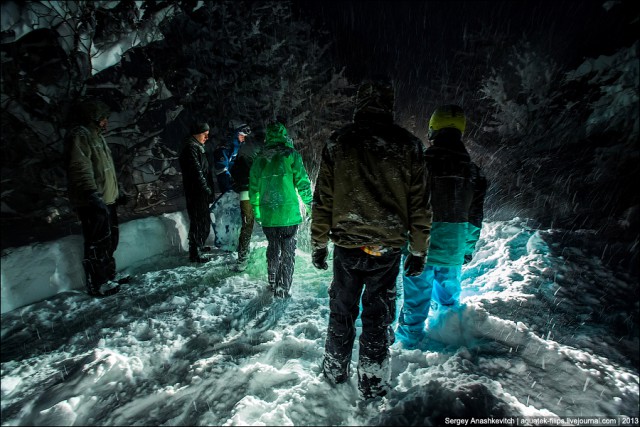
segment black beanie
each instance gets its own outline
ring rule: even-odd
[[[204,122],[199,122],[201,123],[195,123],[191,125],[190,130],[190,134],[193,135],[197,135],[205,132],[210,130],[210,128],[208,124]]]

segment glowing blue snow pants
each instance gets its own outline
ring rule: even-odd
[[[413,277],[403,276],[403,291],[404,299],[398,320],[398,326],[395,332],[395,338],[408,347],[415,346],[425,335],[425,322],[429,314],[430,307],[436,309],[440,306],[450,306],[458,304],[461,291],[461,266],[440,267],[426,265],[421,275]],[[401,264],[404,265],[404,256]]]

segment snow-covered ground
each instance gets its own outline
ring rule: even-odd
[[[629,313],[618,310],[620,300],[637,312],[634,279],[623,272],[611,271],[580,247],[557,247],[557,230],[533,230],[524,219],[484,223],[475,259],[463,269],[463,311],[452,316],[442,329],[430,332],[431,340],[420,350],[391,349],[392,391],[386,397],[364,402],[359,397],[355,380],[333,387],[319,376],[328,316],[328,293],[332,272],[315,270],[310,261],[308,227],[300,231],[291,301],[274,300],[263,290],[266,286],[266,241],[258,226],[253,235],[250,266],[242,275],[231,271],[236,254],[219,250],[208,264],[197,266],[187,263],[185,222],[181,213],[122,224],[122,243],[116,254],[119,268],[133,277],[118,295],[101,299],[90,298],[82,290],[80,264],[81,238],[73,235],[62,241],[11,250],[2,260],[2,313],[1,425],[445,425],[482,420],[526,425],[554,416],[569,425],[582,417],[616,421],[614,425],[639,424],[638,330]],[[357,339],[352,371],[357,364]]]

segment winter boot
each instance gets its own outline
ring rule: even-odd
[[[363,398],[367,399],[385,396],[389,390],[389,382],[388,380],[390,371],[388,359],[379,364],[371,361],[361,360],[358,367],[358,386]]]
[[[111,280],[106,280],[106,272],[95,259],[86,259],[82,261],[85,272],[87,294],[94,297],[102,297],[112,295],[120,291],[120,284]]]
[[[268,288],[273,292],[275,292],[276,288],[276,278],[275,273],[270,273],[268,276]]]
[[[332,384],[338,384],[345,383],[349,378],[349,360],[345,363],[340,363],[329,356],[325,355],[322,365],[322,371],[325,378]]]
[[[281,287],[276,287],[274,291],[274,297],[279,298],[291,298],[291,295],[289,291]]]
[[[199,248],[195,246],[190,245],[189,254],[189,258],[190,262],[201,264],[205,263],[209,260],[207,258],[201,255],[201,252]]]
[[[388,387],[384,384],[381,378],[367,374],[359,375],[359,382],[358,386],[361,394],[364,399],[369,399],[377,397],[382,397],[386,395],[388,391]]]
[[[411,349],[419,348],[420,344],[427,338],[424,322],[417,325],[407,325],[399,322],[397,328],[394,332],[395,336],[396,348]]]
[[[107,281],[101,285],[98,292],[99,292],[99,296],[108,296],[113,295],[119,292],[120,290],[120,285],[118,282],[114,281]]]
[[[248,266],[248,257],[239,258],[241,257],[239,257],[237,261],[236,265],[234,269],[237,272],[241,272],[245,271]]]
[[[117,283],[121,285],[130,283],[131,279],[131,276],[129,275],[125,275],[114,279]]]
[[[92,270],[87,270],[86,279],[86,286],[88,295],[95,297],[104,297],[116,294],[120,291],[120,283],[110,280],[100,285],[97,284],[95,279],[90,272]]]

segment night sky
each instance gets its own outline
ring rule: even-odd
[[[301,13],[325,24],[327,29],[337,38],[336,51],[338,59],[353,68],[350,72],[352,76],[358,77],[372,68],[387,69],[392,72],[429,58],[450,55],[454,51],[470,48],[463,35],[482,31],[487,34],[501,33],[516,38],[524,34],[532,41],[549,49],[550,53],[571,51],[574,55],[565,58],[574,61],[579,61],[583,57],[594,54],[611,54],[614,46],[621,41],[631,42],[638,37],[621,25],[630,14],[626,12],[639,7],[628,0],[606,12],[603,1],[386,1],[381,0],[359,1],[322,1],[299,0],[295,3],[300,7]]]
[[[627,23],[630,16],[637,16],[637,2],[625,1],[606,11],[602,1],[383,1],[318,1],[298,0],[299,12],[306,17],[312,17],[338,41],[333,47],[337,65],[347,65],[346,75],[355,82],[369,75],[385,73],[395,78],[399,97],[411,97],[417,93],[416,87],[427,85],[436,73],[454,76],[468,74],[474,66],[474,61],[482,61],[485,50],[490,46],[504,52],[525,36],[532,47],[543,51],[565,66],[575,68],[587,57],[612,54],[619,46],[629,46],[638,36]],[[465,69],[459,69],[462,57],[472,58],[465,62]],[[474,40],[473,34],[483,34],[483,41]]]
[[[497,75],[504,79],[509,100],[526,107],[526,93],[520,92],[518,76],[505,65],[513,47],[527,39],[529,52],[547,54],[560,64],[559,73],[575,70],[585,59],[622,52],[634,55],[630,48],[638,38],[638,12],[640,4],[637,0],[615,1],[400,1],[293,0],[295,13],[290,22],[313,22],[327,32],[327,42],[333,40],[330,64],[310,61],[339,71],[344,67],[351,86],[338,95],[353,95],[352,89],[363,77],[385,73],[394,79],[396,87],[396,121],[424,140],[429,117],[437,105],[452,103],[460,104],[468,114],[468,138],[470,150],[475,145],[490,153],[494,142],[490,132],[478,132],[491,116],[496,105],[479,91],[490,76]],[[137,98],[146,96],[141,89],[152,72],[168,81],[175,100],[162,100],[140,120],[142,132],[154,132],[167,119],[163,106],[184,102],[187,109],[201,105],[186,98],[194,69],[206,63],[214,78],[201,80],[215,94],[234,73],[227,73],[224,53],[217,56],[205,54],[230,43],[219,32],[217,40],[209,33],[193,38],[208,49],[199,51],[193,66],[181,68],[175,74],[169,64],[175,59],[151,45],[144,49],[132,49],[127,57],[141,60],[128,60],[98,75],[89,84],[90,92],[113,98],[115,104],[125,97]],[[65,71],[64,62],[49,57],[54,41],[40,41],[44,30],[3,46],[8,55],[3,65],[6,86],[21,103],[14,106],[17,117],[22,117],[22,109],[28,111],[30,117],[58,117],[50,112],[66,104],[67,94],[57,94],[52,104],[29,88],[58,84]],[[589,105],[601,95],[601,88],[615,87],[618,76],[628,76],[621,68],[621,72],[602,73],[608,81],[580,82],[563,86],[556,103],[560,107],[577,105],[573,127],[559,141],[580,142],[580,128],[594,108]],[[17,212],[34,212],[33,200],[37,198],[39,208],[46,209],[58,194],[21,177],[13,194],[6,192],[5,198]],[[245,13],[251,4],[235,2],[228,20],[235,32],[230,40],[239,47],[246,40],[237,32],[241,22],[246,31],[252,24]],[[44,137],[34,154],[47,172],[59,167],[46,156],[59,142]],[[172,150],[179,142],[184,125],[179,119],[167,124],[161,141]],[[5,151],[6,164],[12,167],[27,155],[32,155],[30,145],[11,143]],[[230,110],[213,103],[208,113],[226,126],[228,117],[244,111],[244,107]],[[33,127],[28,118],[24,124],[17,119],[10,129],[3,126],[3,134],[21,135],[24,127]],[[251,75],[260,88],[260,79],[270,78],[247,68],[256,61],[248,61],[237,75]],[[139,81],[133,88],[119,88],[121,73]],[[229,82],[227,88],[241,100],[254,94],[242,93]],[[539,127],[547,126],[549,115],[541,114],[533,119]],[[169,43],[158,46],[181,46],[181,37],[167,37]],[[527,135],[516,135],[514,143],[528,144]],[[319,32],[302,37],[302,44],[321,36]],[[32,174],[30,169],[26,177],[37,182],[44,173]],[[130,144],[147,146],[146,136]],[[505,165],[519,164],[521,157],[515,156],[518,161],[504,160]],[[40,213],[32,215],[37,222],[48,217]],[[594,204],[590,187],[586,207]],[[50,200],[39,195],[41,189],[47,189]],[[352,114],[340,112],[342,120],[350,120]],[[614,125],[634,125],[631,119]],[[68,209],[67,203],[61,198],[61,209]],[[544,129],[530,132],[546,136]],[[117,111],[127,110],[123,105],[115,105]],[[619,117],[627,111],[618,105]],[[62,177],[64,173],[58,171],[51,176]],[[286,38],[288,28],[278,35]],[[227,51],[240,55],[236,48]],[[42,226],[48,230],[52,227],[47,223]],[[532,161],[529,155],[522,161]],[[301,58],[297,66],[308,58]]]

